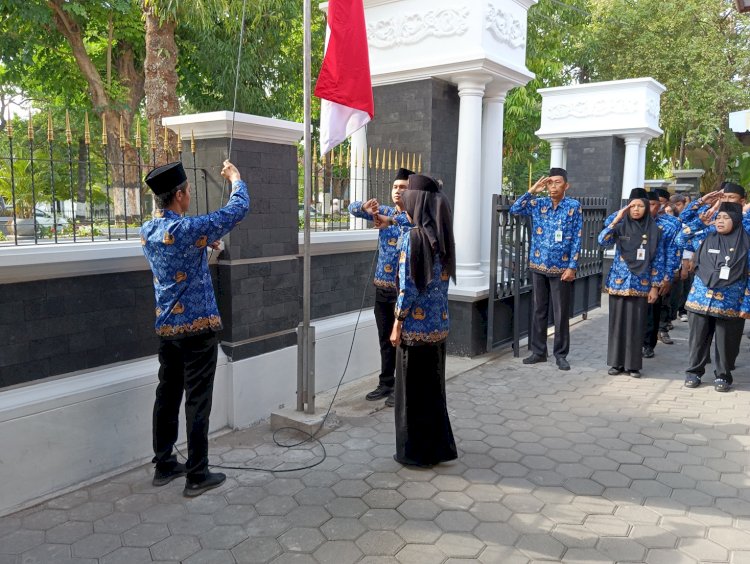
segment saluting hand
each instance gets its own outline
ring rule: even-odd
[[[721,203],[718,199],[707,211],[700,215],[700,218],[703,223],[708,226],[713,224],[714,217],[718,211]]]
[[[546,189],[547,182],[549,181],[549,177],[544,176],[539,179],[528,191],[529,193],[534,194],[538,194],[542,192]]]
[[[700,198],[701,202],[710,206],[711,206],[719,200],[723,194],[723,190],[717,190],[711,192]]]
[[[634,202],[629,202],[626,206],[619,210],[617,214],[611,224],[611,226],[613,226],[621,221],[625,215],[629,212],[629,210],[633,205]]]

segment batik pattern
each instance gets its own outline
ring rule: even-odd
[[[527,192],[516,200],[510,209],[510,214],[531,217],[531,240],[529,262],[530,269],[546,275],[560,275],[567,269],[577,270],[580,252],[583,221],[581,204],[575,199],[564,197],[555,210],[549,197],[537,197]],[[562,242],[555,242],[555,233],[558,229],[562,231]]]
[[[376,287],[387,289],[397,289],[396,279],[398,264],[399,249],[398,245],[402,227],[398,223],[379,230],[378,249],[378,259],[373,282]],[[373,222],[373,216],[362,208],[364,202],[356,201],[350,204],[348,209],[351,215]],[[379,214],[395,218],[401,216],[405,218],[406,214],[391,206],[379,205]],[[409,223],[404,219],[402,223]]]
[[[153,219],[144,223],[141,229],[141,240],[144,253],[153,273],[156,304],[156,314],[155,329],[157,334],[164,337],[178,337],[202,332],[210,329],[216,331],[223,328],[217,305],[208,266],[207,247],[231,231],[245,216],[249,210],[249,197],[246,184],[241,180],[233,183],[234,191],[226,206],[212,213],[195,217],[184,217],[170,210],[156,210]]]
[[[657,253],[652,259],[650,269],[639,275],[632,273],[622,255],[618,246],[615,250],[615,256],[606,281],[605,288],[610,295],[623,296],[633,296],[642,297],[647,296],[651,288],[660,286],[665,277],[666,269],[666,247],[661,242],[662,229],[660,226],[660,243],[657,247]],[[598,236],[598,243],[605,248],[612,248],[616,243],[614,230],[607,225]]]

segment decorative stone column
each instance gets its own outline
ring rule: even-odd
[[[481,203],[482,109],[482,100],[486,84],[491,78],[478,73],[454,77],[454,81],[457,85],[460,99],[458,143],[456,162],[456,181],[454,205],[454,231],[456,243],[457,267],[457,285],[468,287],[480,284],[484,276],[480,268],[481,234],[481,221],[477,221],[477,210]]]
[[[552,168],[564,168],[565,160],[565,139],[562,138],[548,139],[551,151],[550,166]]]
[[[502,163],[503,139],[503,123],[505,94],[485,97],[482,118],[482,171],[480,211],[480,225],[481,243],[480,254],[481,270],[486,273],[489,271],[490,245],[490,235],[492,194],[501,192],[503,173]]]
[[[351,147],[350,190],[349,191],[349,197],[351,201],[364,201],[368,200],[367,187],[367,143],[366,126],[357,131],[350,137]],[[366,221],[360,218],[354,218],[350,225],[352,229],[362,229],[366,227]],[[345,211],[342,203],[342,212]]]
[[[641,137],[637,135],[627,135],[625,138],[625,158],[623,174],[623,181],[621,199],[627,199],[632,189],[639,186],[638,178],[640,153]]]
[[[644,185],[646,173],[646,165],[647,147],[649,140],[646,136],[641,141],[639,148],[639,163],[638,170],[637,187],[643,187]]]

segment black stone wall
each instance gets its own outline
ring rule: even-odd
[[[380,86],[373,88],[376,111],[375,119],[367,126],[367,138],[369,146],[390,148],[400,151],[414,152],[422,155],[422,172],[443,180],[445,193],[453,201],[455,190],[455,173],[458,132],[459,102],[457,86],[435,78],[410,82]]]
[[[567,156],[567,163],[568,179],[571,185],[569,193],[572,198],[587,196],[607,197],[609,202],[609,213],[619,208],[621,199],[625,151],[624,140],[618,137],[603,137],[572,139],[568,139]]]

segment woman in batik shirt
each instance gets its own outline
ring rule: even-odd
[[[396,449],[395,460],[406,465],[429,466],[457,458],[457,451],[447,411],[445,385],[446,340],[449,332],[448,289],[450,277],[455,280],[455,248],[450,205],[434,179],[421,175],[410,175],[408,189],[402,194],[404,208],[412,225],[411,229],[402,236],[399,260],[399,293],[396,306],[396,318],[391,336],[391,343],[397,348],[395,402]]]
[[[609,323],[607,364],[611,366],[608,373],[613,376],[627,371],[631,377],[640,378],[642,365],[642,347],[648,304],[655,302],[666,271],[666,259],[665,246],[660,243],[661,231],[649,211],[648,194],[643,188],[636,188],[631,191],[628,205],[619,211],[609,225],[605,227],[598,237],[599,244],[607,249],[617,245],[614,259],[606,283],[606,289],[609,295]]]

